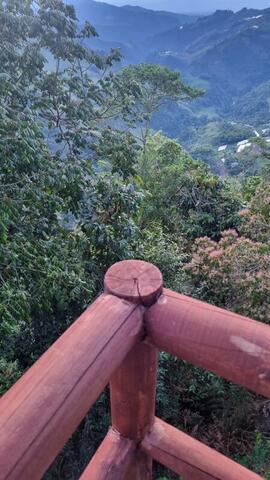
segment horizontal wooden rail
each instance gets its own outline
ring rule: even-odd
[[[113,429],[110,429],[107,435],[86,469],[80,478],[80,480],[123,480],[127,469],[135,457],[137,456],[135,455],[137,446],[135,442],[122,436]]]
[[[144,439],[141,445],[142,449],[157,461],[178,474],[182,475],[189,480],[262,480],[262,477],[250,471],[219,453],[162,421],[157,418],[151,431]]]
[[[270,327],[250,319],[168,290],[164,289],[163,294],[155,304],[146,311],[145,318],[147,333],[151,342],[158,348],[178,357],[215,373],[229,380],[270,398]]]
[[[162,288],[162,275],[156,267],[145,262],[132,260],[118,263],[109,269],[105,277],[105,291],[29,370],[0,400],[0,480],[39,480],[110,380],[113,427],[82,475],[81,480],[150,480],[152,475],[152,458],[191,480],[260,480],[258,476],[190,437],[154,417],[157,364],[157,349],[166,351],[264,395],[270,398],[270,327],[263,324]]]
[[[141,340],[143,333],[143,307],[133,304],[110,295],[102,295],[53,345],[17,383],[2,397],[0,405],[0,479],[19,480],[35,480],[40,478],[108,383],[111,376],[130,350]]]

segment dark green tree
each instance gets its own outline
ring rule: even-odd
[[[148,140],[145,153],[141,158],[139,166],[139,171],[143,179],[145,188],[149,193],[144,204],[144,210],[142,214],[142,224],[147,225],[154,219],[158,221],[172,233],[179,235],[184,239],[189,242],[200,236],[208,235],[212,238],[218,238],[223,230],[237,225],[239,221],[238,212],[242,204],[232,190],[229,183],[224,182],[217,176],[211,174],[207,166],[201,162],[193,160],[181,147],[178,143],[157,134]]]
[[[134,222],[139,206],[140,195],[133,184],[123,183],[120,176],[96,171],[91,148],[106,114],[117,115],[126,108],[122,96],[128,97],[113,74],[108,69],[119,54],[114,51],[105,58],[90,50],[84,42],[96,32],[88,23],[80,29],[76,18],[74,8],[59,0],[21,1],[6,1],[0,4],[0,59],[2,72],[0,76],[0,155],[1,161],[0,184],[1,201],[0,210],[0,352],[2,371],[24,370],[54,341],[101,289],[103,273],[111,263],[132,255],[132,246],[138,230]],[[2,374],[4,390],[17,375]],[[125,167],[112,160],[113,172]]]
[[[147,139],[150,133],[151,121],[153,114],[159,110],[161,106],[168,102],[185,102],[196,98],[202,94],[201,90],[194,89],[184,83],[181,78],[180,74],[160,65],[148,64],[141,64],[139,65],[132,65],[125,68],[122,72],[122,78],[124,85],[129,86],[133,92],[134,98],[134,102],[131,114],[131,119],[136,121],[136,124],[139,131],[139,137],[145,151]]]
[[[95,153],[95,160],[97,168],[108,168],[114,174],[119,174],[125,180],[129,179],[136,174],[136,170],[137,158],[140,148],[133,135],[127,131],[116,130],[111,128],[106,128],[92,146]]]

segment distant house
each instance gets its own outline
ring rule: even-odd
[[[247,139],[244,140],[237,143],[237,146],[240,146],[245,145],[249,143],[249,140]]]
[[[241,153],[243,151],[247,148],[252,146],[251,142],[247,139],[244,140],[237,143],[237,153]]]
[[[259,15],[245,18],[246,21],[248,21],[262,18],[263,16],[263,14],[261,14]]]
[[[221,152],[226,150],[227,149],[227,145],[222,145],[224,146],[220,146],[218,149],[218,152]]]

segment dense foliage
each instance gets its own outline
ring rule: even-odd
[[[269,244],[253,241],[248,238],[239,236],[235,230],[229,230],[222,233],[222,238],[218,243],[206,237],[198,239],[195,243],[192,261],[186,266],[192,281],[192,293],[201,298],[239,313],[245,311],[246,315],[270,323],[269,301],[268,300],[270,280],[270,271]]]
[[[157,134],[149,140],[146,153],[142,155],[142,159],[139,165],[146,189],[150,191],[151,195],[145,203],[145,208],[142,221],[149,222],[153,219],[160,221],[169,231],[182,235],[186,241],[192,240],[205,234],[217,239],[223,230],[238,223],[237,214],[241,204],[238,199],[233,196],[230,185],[213,175],[203,163],[193,160],[181,147],[177,142],[165,138]]]
[[[203,162],[193,159],[177,142],[149,129],[153,114],[164,104],[190,100],[202,93],[184,84],[179,74],[161,66],[145,64],[120,70],[114,67],[121,57],[116,49],[103,56],[88,47],[97,34],[90,23],[80,26],[74,8],[59,0],[8,0],[0,3],[0,161],[0,394],[4,393],[61,334],[101,291],[104,271],[117,260],[137,257],[154,263],[162,270],[166,286],[269,323],[269,172],[265,168],[263,175],[239,177],[233,182],[215,176]],[[159,374],[158,411],[161,416],[262,473],[267,474],[267,462],[269,426],[262,427],[268,413],[261,400],[208,373],[162,353]],[[109,396],[107,390],[46,475],[48,479],[76,479],[79,475],[109,425]],[[269,154],[265,145],[260,145],[265,159]],[[162,473],[157,466],[156,477]],[[252,423],[246,420],[250,413]]]

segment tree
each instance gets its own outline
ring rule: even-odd
[[[218,238],[223,230],[237,225],[240,220],[238,214],[241,204],[238,198],[233,194],[230,184],[213,175],[203,163],[192,159],[181,147],[177,142],[165,138],[158,134],[148,140],[145,153],[141,158],[139,166],[139,172],[144,181],[145,188],[149,193],[144,204],[144,210],[142,216],[142,225],[148,225],[153,218],[159,221],[172,233],[180,235],[189,242],[200,236],[208,235],[212,238]]]
[[[119,174],[126,181],[136,174],[136,170],[137,156],[140,149],[133,135],[129,132],[108,128],[101,132],[101,134],[92,147],[95,153],[94,161],[95,161],[98,167],[110,169],[113,174]]]
[[[246,180],[243,185],[243,192],[244,196],[249,202],[248,207],[240,212],[240,215],[242,220],[238,230],[242,233],[241,234],[254,241],[263,242],[267,243],[270,238],[270,183],[266,180],[259,176],[251,177]]]
[[[139,122],[140,139],[145,150],[147,140],[150,130],[151,121],[153,114],[159,110],[161,106],[170,101],[179,102],[185,102],[196,98],[203,93],[184,84],[178,72],[174,72],[167,68],[159,65],[147,64],[141,64],[139,65],[132,65],[127,67],[123,70],[121,75],[123,83],[131,87],[134,96],[133,105],[131,112],[131,120]]]
[[[220,240],[222,229],[237,225],[242,235],[229,246],[222,245],[229,270],[223,271],[225,296],[235,275],[230,257],[240,266],[239,286],[244,272],[243,261],[253,266],[252,260],[264,263],[266,230],[254,228],[247,218],[255,218],[266,225],[269,215],[267,188],[261,181],[249,187],[250,213],[237,215],[242,203],[228,184],[210,173],[206,166],[193,160],[178,143],[159,134],[151,137],[149,131],[152,114],[166,102],[186,101],[200,94],[184,85],[179,75],[160,66],[146,65],[130,67],[118,73],[112,68],[120,53],[114,50],[104,57],[88,48],[88,39],[98,34],[88,22],[80,27],[73,8],[61,0],[8,0],[0,3],[0,156],[1,160],[0,189],[0,394],[4,392],[74,320],[102,289],[104,273],[111,264],[125,258],[139,257],[157,264],[163,272],[166,286],[182,290],[186,279],[185,269],[194,239],[201,235],[208,235],[207,243],[218,249],[224,240]],[[163,356],[160,373],[161,394],[158,399],[159,411],[172,415],[175,422],[184,425],[184,417],[179,419],[179,409],[169,396],[180,388],[175,383],[175,367],[179,378],[185,377],[185,397],[193,395],[190,431],[196,422],[199,398],[210,403],[216,392],[224,394],[224,385],[211,376],[190,370],[186,364],[176,365],[175,359]],[[108,424],[108,396],[106,392],[47,474],[46,478],[70,478],[79,476]],[[251,287],[256,282],[244,284],[250,297],[239,289],[239,298],[259,319],[267,304],[263,294],[264,282],[258,275],[259,301]],[[216,301],[217,267],[215,263],[212,298],[209,290],[200,292],[197,272],[189,271],[189,287],[195,295],[209,295],[209,301]],[[134,135],[141,125],[143,132],[143,152]],[[249,242],[242,237],[244,229],[249,230]],[[235,296],[232,308],[240,309]],[[170,389],[165,384],[168,377]]]
[[[270,268],[269,257],[270,247],[269,243],[253,241],[248,238],[239,236],[235,230],[229,230],[223,233],[220,241],[216,242],[206,237],[197,240],[194,246],[192,260],[186,267],[190,280],[191,286],[190,293],[202,299],[238,313],[246,315],[264,322],[270,322],[269,286],[270,282]]]
[[[133,246],[138,230],[134,222],[139,208],[141,195],[133,184],[123,183],[120,176],[95,171],[92,151],[93,135],[89,127],[98,128],[106,110],[116,115],[125,108],[120,102],[123,96],[118,87],[119,83],[107,69],[117,55],[114,51],[106,58],[96,54],[83,45],[84,40],[96,33],[89,23],[79,29],[74,9],[59,0],[42,0],[35,2],[14,1],[2,2],[0,8],[0,56],[2,71],[0,78],[0,154],[1,162],[0,191],[1,195],[0,216],[0,332],[1,369],[23,371],[60,335],[101,289],[103,273],[112,262],[132,256]],[[112,160],[113,172],[125,171],[117,152]],[[97,81],[92,79],[94,70],[101,72]],[[115,133],[115,152],[120,143]],[[128,137],[126,152],[132,144],[132,139]],[[79,73],[75,79],[75,65]]]
[[[117,131],[113,137],[114,155],[111,160],[113,173],[97,170],[93,150],[93,141],[100,137],[108,119],[123,115],[129,98],[116,76],[110,70],[110,64],[119,57],[118,51],[103,57],[90,50],[84,42],[96,31],[88,24],[80,29],[73,8],[58,0],[10,1],[0,3],[0,59],[1,63],[0,86],[0,156],[1,160],[0,189],[1,200],[0,209],[0,391],[1,395],[46,350],[77,317],[102,289],[104,272],[113,262],[133,256],[138,230],[135,220],[140,206],[141,193],[126,177],[125,159],[117,150],[125,134]],[[83,426],[77,434],[73,450],[69,446],[63,454],[61,466],[78,475],[89,459],[89,433],[86,439]],[[106,401],[101,400],[94,411],[95,442],[106,429]],[[133,145],[132,139],[127,137],[126,152]],[[80,454],[75,462],[76,445],[80,445]],[[58,467],[57,461],[51,472],[53,479]]]

